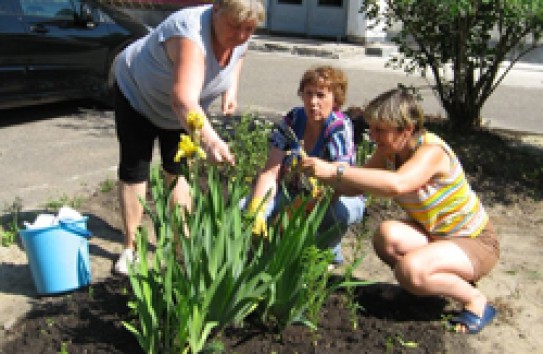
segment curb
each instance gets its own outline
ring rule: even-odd
[[[381,57],[387,57],[397,51],[397,47],[391,45],[373,44],[369,46],[353,43],[324,41],[320,40],[306,38],[290,37],[281,37],[258,35],[254,35],[249,42],[249,50],[280,53],[304,56],[325,58],[332,59],[342,59],[368,56]]]
[[[307,56],[311,56],[335,59],[340,59],[341,55],[339,53],[329,50],[296,45],[291,45],[279,43],[266,42],[254,41],[249,41],[249,50],[290,54],[297,55]]]

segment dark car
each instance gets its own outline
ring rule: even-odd
[[[0,0],[0,108],[10,108],[77,98],[95,98],[111,104],[111,88],[113,83],[112,64],[116,55],[129,44],[149,32],[149,27],[114,8],[91,0]]]

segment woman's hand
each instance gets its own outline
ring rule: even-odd
[[[216,164],[227,163],[234,167],[235,163],[235,157],[231,152],[228,145],[224,141],[217,137],[209,140],[204,139],[203,144],[204,150],[206,151],[207,155],[209,161]]]
[[[222,96],[222,103],[221,107],[222,111],[222,114],[226,116],[230,116],[234,114],[237,108],[237,100],[234,94],[228,90]]]
[[[336,177],[336,167],[334,164],[330,163],[318,158],[314,157],[303,157],[300,166],[303,172],[308,176],[314,177],[320,180],[324,180],[325,181]]]

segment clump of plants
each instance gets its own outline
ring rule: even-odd
[[[273,123],[267,120],[261,119],[254,113],[249,113],[241,116],[235,126],[235,130],[227,134],[226,138],[229,140],[229,145],[233,153],[236,157],[236,166],[232,167],[226,167],[224,171],[225,175],[231,178],[244,180],[247,183],[251,183],[259,172],[266,160],[268,155],[268,137],[273,127]]]
[[[330,252],[317,247],[314,236],[328,205],[331,192],[326,190],[309,213],[306,207],[312,196],[304,196],[301,200],[301,207],[294,210],[284,209],[267,227],[266,237],[253,235],[254,214],[240,208],[240,202],[249,192],[247,177],[239,173],[229,175],[218,167],[205,165],[205,154],[199,148],[197,116],[187,120],[195,120],[190,136],[181,138],[179,155],[190,159],[186,172],[191,189],[192,203],[190,211],[177,206],[171,209],[171,186],[166,185],[159,169],[153,167],[150,182],[153,201],[149,203],[142,202],[152,221],[157,242],[155,251],[151,255],[148,246],[148,230],[142,228],[137,236],[138,262],[129,270],[134,299],[129,303],[137,315],[137,321],[124,324],[135,336],[146,353],[196,353],[206,350],[220,350],[220,333],[226,326],[241,326],[249,315],[260,320],[265,325],[280,331],[289,325],[297,322],[305,324],[314,330],[318,328],[319,312],[327,297],[337,288],[361,285],[356,282],[338,282],[330,285],[327,266],[331,258]],[[261,144],[267,144],[266,140],[255,139]],[[207,178],[202,184],[204,170]]]

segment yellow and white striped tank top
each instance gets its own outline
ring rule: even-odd
[[[466,179],[464,171],[456,155],[446,143],[433,133],[425,132],[420,137],[417,143],[417,147],[427,144],[435,144],[443,148],[449,156],[451,161],[451,167],[448,175],[434,177],[419,189],[404,195],[395,198],[395,200],[408,215],[422,226],[429,234],[437,236],[448,236],[477,237],[487,224],[489,218],[480,201]]]

